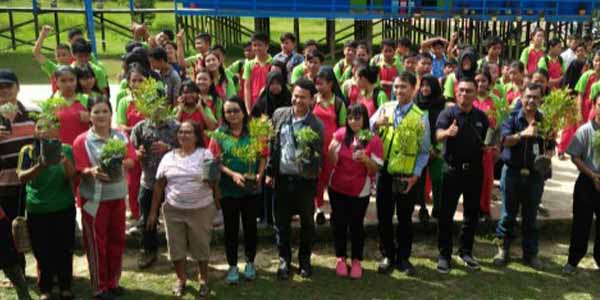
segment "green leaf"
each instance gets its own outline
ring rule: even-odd
[[[117,157],[119,156],[124,157],[127,151],[125,142],[119,139],[112,138],[107,140],[103,146],[101,151],[100,158],[103,164],[108,164],[113,157]]]
[[[42,122],[42,127],[49,128],[60,128],[58,113],[61,109],[69,105],[65,99],[61,97],[54,97],[41,102],[39,106],[40,108],[40,112],[36,112],[31,114],[32,118],[34,118],[38,123]]]
[[[150,77],[142,82],[136,89],[132,91],[132,95],[137,111],[141,113],[145,117],[150,119],[155,122],[173,119],[175,115],[168,101],[162,92],[162,88],[154,78]]]
[[[551,137],[555,133],[565,128],[565,127],[577,125],[580,121],[579,105],[575,96],[573,96],[567,88],[553,90],[544,100],[539,109],[543,115],[543,121],[539,124],[538,129],[539,133],[545,138]]]

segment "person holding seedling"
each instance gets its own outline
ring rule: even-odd
[[[219,183],[222,198],[220,202],[223,211],[225,232],[225,244],[229,270],[225,281],[230,284],[237,284],[239,280],[239,273],[237,264],[239,221],[241,216],[243,227],[246,258],[246,265],[243,273],[246,280],[254,280],[256,276],[256,270],[254,266],[254,260],[256,253],[257,235],[257,201],[261,200],[261,184],[264,174],[268,152],[268,140],[272,134],[272,127],[266,116],[250,119],[242,99],[236,96],[225,101],[223,111],[225,117],[222,126],[211,135],[212,139],[209,147],[215,157],[219,158],[219,168],[222,174]]]
[[[66,105],[62,106],[57,115],[60,123],[59,136],[60,140],[66,144],[72,145],[76,137],[89,129],[89,113],[86,107],[88,100],[87,96],[76,91],[77,83],[77,77],[74,69],[69,66],[59,66],[54,72],[58,88],[58,91],[53,95],[52,99],[59,99],[66,101]]]
[[[41,294],[39,299],[46,300],[51,299],[51,295],[54,284],[54,277],[57,277],[61,300],[74,299],[71,287],[73,272],[72,268],[75,237],[75,204],[72,183],[76,173],[73,156],[72,147],[66,144],[61,144],[58,138],[58,121],[54,115],[54,111],[42,111],[38,118],[36,125],[36,139],[34,143],[23,147],[20,152],[17,173],[20,181],[26,185],[27,221],[33,252],[37,262],[38,278],[37,283]],[[48,143],[52,141],[58,141],[58,143]],[[46,106],[41,108],[51,108]]]
[[[142,244],[143,252],[138,260],[138,268],[143,269],[149,267],[157,261],[158,241],[157,230],[155,226],[149,226],[148,221],[153,195],[153,190],[157,168],[164,154],[171,150],[176,143],[176,136],[177,124],[171,112],[171,107],[167,102],[158,82],[151,77],[142,78],[132,93],[133,102],[138,113],[142,116],[143,120],[137,122],[131,131],[131,141],[136,150],[137,157],[141,164],[142,171],[138,198],[142,220]]]
[[[189,120],[199,124],[203,132],[206,130],[211,131],[216,130],[217,124],[210,108],[203,104],[203,102],[199,102],[199,96],[200,90],[196,84],[196,83],[190,80],[186,80],[182,85],[179,97],[177,101],[178,105],[176,109],[176,120],[181,123]],[[205,134],[203,134],[203,140],[207,145],[209,141]]]
[[[430,137],[429,121],[428,117],[412,100],[415,93],[416,83],[416,76],[408,72],[404,72],[394,79],[393,87],[397,101],[384,103],[370,119],[371,128],[376,132],[383,142],[383,164],[377,185],[377,215],[379,223],[378,228],[380,239],[380,249],[383,257],[378,267],[378,273],[389,274],[395,267],[405,274],[410,275],[414,274],[415,269],[409,260],[412,249],[412,215],[419,190],[424,186],[416,186],[429,159]],[[395,212],[397,216],[398,222],[395,237],[394,232],[393,217]]]
[[[313,98],[317,91],[313,83],[309,79],[301,78],[296,82],[292,94],[292,106],[277,109],[273,116],[273,121],[275,133],[271,140],[265,184],[274,186],[275,194],[275,215],[279,261],[277,276],[281,281],[289,279],[292,254],[291,247],[291,224],[292,215],[299,214],[301,225],[299,257],[299,273],[303,278],[312,276],[311,256],[313,239],[315,226],[313,217],[315,208],[314,201],[318,177],[322,166],[323,134],[323,123],[310,111],[313,104]]]
[[[337,129],[328,148],[329,153],[328,158],[333,166],[328,191],[332,209],[331,220],[336,258],[336,274],[341,277],[349,276],[354,279],[361,279],[363,271],[361,263],[363,259],[364,237],[363,222],[369,202],[372,187],[375,183],[372,175],[376,173],[383,164],[383,152],[381,140],[370,131],[367,111],[363,104],[354,104],[348,108],[348,121],[346,126]],[[351,261],[351,268],[347,263],[346,239],[348,229],[350,233],[350,238],[352,242]]]
[[[79,193],[82,199],[82,209],[83,239],[88,261],[92,286],[94,293],[94,299],[112,299],[123,294],[123,289],[119,285],[122,267],[122,261],[125,245],[125,212],[126,206],[124,200],[127,194],[127,188],[122,169],[132,167],[135,156],[135,150],[124,133],[111,128],[112,108],[109,100],[103,96],[89,98],[88,104],[91,124],[90,129],[77,137],[73,145],[73,151],[76,169],[81,178]]]
[[[213,227],[212,223],[216,210],[214,199],[217,190],[215,176],[211,176],[210,165],[203,163],[213,159],[212,153],[204,147],[199,126],[191,121],[185,121],[177,129],[177,146],[163,156],[157,169],[151,208],[146,226],[150,230],[155,230],[158,219],[158,212],[163,201],[161,212],[164,216],[169,258],[174,264],[177,280],[172,292],[176,297],[180,297],[185,293],[187,285],[187,276],[185,268],[188,253],[197,263],[198,280],[200,285],[199,290],[199,297],[206,298],[210,293],[208,281],[211,233]]]

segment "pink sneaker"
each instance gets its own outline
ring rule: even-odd
[[[346,258],[344,257],[338,257],[336,260],[336,275],[340,277],[347,277],[348,275],[348,267],[346,263]]]
[[[352,264],[351,268],[350,277],[353,279],[360,279],[362,276],[363,271],[362,268],[361,263],[359,260],[355,259],[353,261],[352,259]]]

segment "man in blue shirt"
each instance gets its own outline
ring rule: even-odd
[[[502,124],[501,133],[503,143],[502,159],[504,163],[501,178],[501,186],[503,209],[502,214],[497,226],[496,235],[502,242],[499,246],[498,253],[494,258],[494,265],[499,266],[505,266],[510,260],[510,248],[511,242],[514,238],[514,229],[520,206],[522,215],[523,231],[523,260],[525,264],[537,269],[541,268],[542,264],[538,257],[538,232],[536,224],[538,207],[543,193],[545,174],[541,173],[539,168],[534,167],[537,160],[545,155],[550,155],[554,147],[554,141],[547,141],[538,134],[537,124],[542,121],[542,114],[537,110],[542,100],[542,86],[531,82],[526,88],[521,99],[522,109],[514,113]]]
[[[304,57],[300,54],[295,51],[296,45],[296,39],[295,34],[288,32],[282,34],[280,38],[281,46],[281,52],[277,53],[273,58],[273,61],[279,61],[285,64],[288,77],[284,79],[289,83],[293,69],[304,61]]]
[[[415,75],[408,72],[402,72],[393,82],[393,88],[396,95],[397,103],[389,102],[380,107],[370,119],[371,128],[377,132],[383,141],[384,153],[384,162],[377,185],[377,203],[378,229],[380,237],[380,247],[383,258],[379,265],[378,271],[385,274],[391,272],[394,265],[402,272],[410,276],[416,271],[409,260],[412,246],[412,215],[419,190],[424,186],[416,184],[428,162],[429,158],[430,137],[429,120],[427,114],[423,112],[412,101],[416,83]],[[398,223],[394,240],[393,216],[396,211]],[[407,149],[414,146],[415,152],[398,149],[399,144],[405,144]],[[418,131],[411,133],[405,133],[401,137],[398,131]],[[410,124],[416,120],[419,124],[415,126]],[[398,187],[404,187],[404,190],[394,191]],[[407,166],[398,168],[398,165]]]
[[[453,219],[460,196],[463,195],[463,224],[461,228],[459,256],[463,263],[472,270],[480,270],[480,265],[472,256],[474,237],[478,222],[483,167],[482,162],[483,139],[489,126],[487,117],[482,111],[472,106],[475,99],[476,84],[473,78],[465,76],[458,81],[458,91],[456,99],[456,105],[444,109],[440,114],[436,123],[436,137],[438,142],[443,143],[443,157],[445,164],[443,175],[442,198],[438,222],[438,247],[440,252],[437,271],[444,274],[449,273],[451,266]]]

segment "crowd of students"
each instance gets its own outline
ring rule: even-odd
[[[151,37],[143,24],[132,25],[134,40],[126,45],[118,93],[110,96],[105,66],[92,54],[90,44],[79,30],[69,31],[69,43],[56,46],[54,61],[40,53],[51,28],[44,25],[32,53],[52,82],[52,97],[64,99],[67,104],[56,114],[61,127],[52,130],[36,124],[18,98],[19,80],[12,70],[0,69],[0,104],[14,103],[18,111],[1,115],[0,132],[0,266],[16,288],[20,299],[30,299],[24,279],[24,256],[15,249],[9,221],[27,212],[27,223],[37,264],[40,299],[49,299],[57,281],[61,299],[73,299],[71,288],[76,207],[81,209],[83,237],[95,299],[114,299],[125,292],[119,284],[125,240],[127,206],[141,231],[142,244],[138,267],[147,269],[156,261],[159,248],[157,228],[161,214],[166,228],[169,259],[174,263],[177,280],[172,293],[181,297],[188,283],[184,265],[188,255],[198,262],[199,296],[209,296],[208,267],[213,220],[223,218],[228,271],[225,282],[236,285],[240,279],[237,250],[240,220],[243,228],[245,263],[243,277],[248,280],[256,279],[257,223],[275,225],[279,259],[277,278],[284,280],[291,276],[291,223],[294,215],[300,215],[299,275],[312,276],[311,257],[315,226],[325,224],[327,217],[323,210],[325,191],[330,201],[337,276],[358,279],[363,276],[364,220],[371,196],[375,195],[381,256],[378,271],[386,275],[396,268],[410,276],[416,272],[410,261],[412,249],[412,214],[417,203],[422,223],[431,218],[425,204],[433,202],[432,217],[438,219],[439,272],[448,273],[452,266],[452,225],[459,198],[462,194],[464,210],[460,237],[459,260],[472,270],[481,268],[473,254],[475,230],[481,219],[489,218],[494,175],[499,172],[503,206],[497,228],[499,248],[493,264],[504,267],[510,260],[510,248],[519,207],[523,218],[523,262],[536,269],[543,266],[539,258],[536,221],[546,178],[534,165],[536,158],[554,155],[555,140],[546,140],[537,134],[537,126],[543,117],[538,109],[548,92],[567,85],[579,98],[582,122],[563,131],[556,151],[561,160],[568,154],[580,172],[574,191],[572,240],[565,272],[572,273],[585,254],[593,216],[599,214],[600,168],[593,140],[600,121],[600,52],[593,53],[589,39],[570,35],[566,52],[557,38],[546,41],[545,31],[536,29],[518,61],[503,60],[503,41],[495,36],[484,39],[482,59],[472,46],[463,44],[456,33],[450,41],[437,37],[422,42],[417,49],[406,39],[381,41],[381,52],[373,56],[366,42],[349,41],[344,44],[343,58],[330,67],[314,41],[307,41],[302,54],[296,52],[297,38],[289,32],[280,36],[281,51],[271,58],[269,35],[257,32],[244,47],[244,57],[225,67],[226,48],[213,44],[211,35],[203,32],[194,38],[195,54],[186,57],[184,33],[164,30]],[[157,80],[175,114],[174,119],[149,118],[136,109],[135,92],[148,78]],[[249,120],[263,116],[270,118],[275,133],[250,165],[235,152],[251,142]],[[127,175],[112,179],[99,164],[103,146],[113,138],[127,143],[123,165]],[[40,157],[40,144],[53,137],[62,141],[62,158],[58,164],[49,164]],[[492,114],[498,99],[505,99],[514,109],[508,120],[498,125]],[[497,145],[484,143],[488,128],[500,128],[502,139]],[[205,161],[217,160],[219,177],[199,179],[209,166]],[[318,136],[307,145],[300,145],[297,133],[309,129]],[[593,257],[600,264],[600,242],[597,234]],[[211,131],[229,138],[209,138]],[[248,167],[257,177],[247,178]],[[348,238],[351,242],[350,257],[346,248]],[[394,230],[394,213],[398,223]]]

